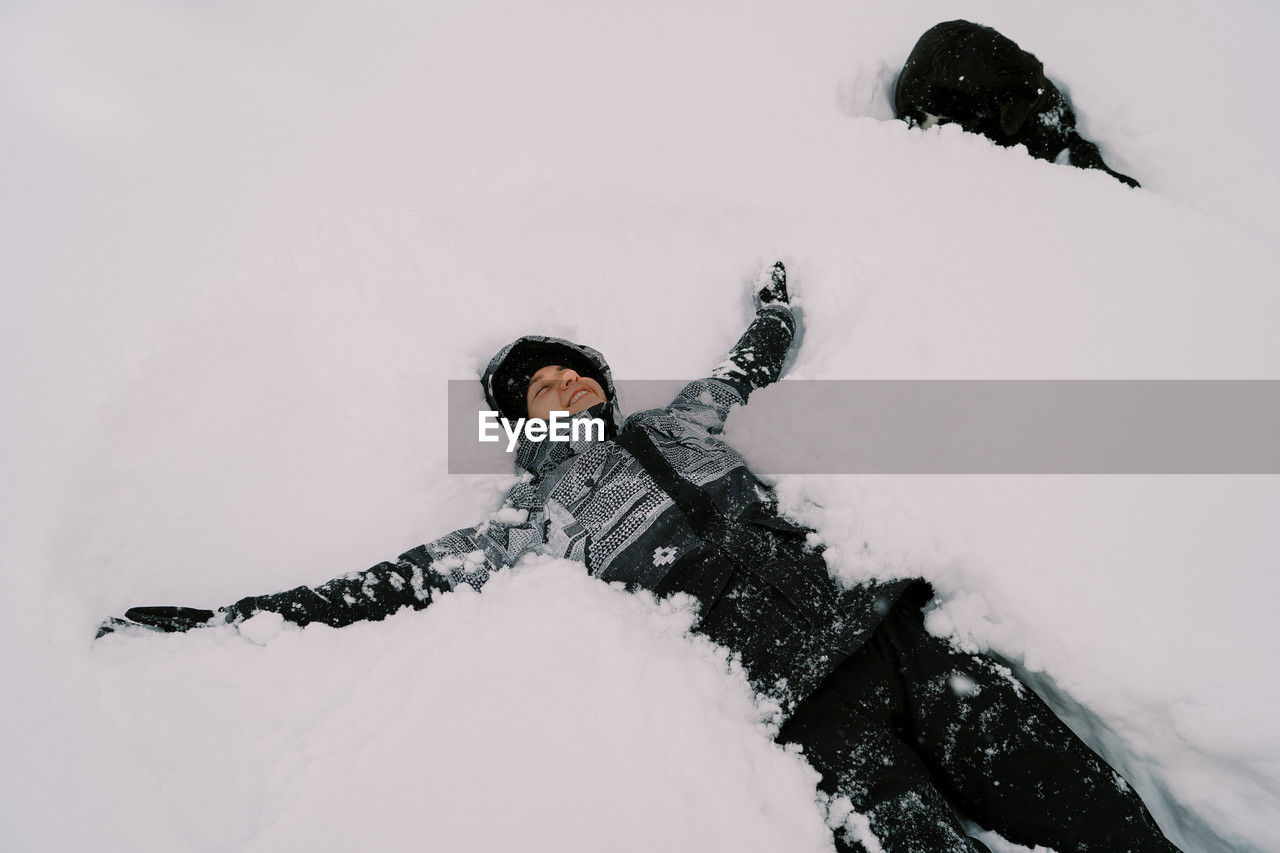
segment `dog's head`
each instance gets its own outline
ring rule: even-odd
[[[1035,59],[1036,69],[1032,70],[1013,70],[1001,75],[1002,79],[994,89],[993,104],[997,111],[1001,128],[1005,135],[1014,136],[1022,129],[1030,117],[1046,111],[1051,105],[1055,89],[1044,75],[1042,65]],[[1025,54],[1034,59],[1030,54]]]

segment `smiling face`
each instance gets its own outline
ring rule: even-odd
[[[554,410],[574,414],[607,401],[604,389],[595,379],[578,375],[573,369],[557,365],[547,365],[534,373],[529,382],[526,399],[529,418],[548,419]]]

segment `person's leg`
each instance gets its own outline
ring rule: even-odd
[[[987,656],[965,654],[925,631],[917,610],[888,617],[881,631],[898,652],[910,728],[921,756],[931,768],[940,788],[969,818],[1019,844],[1048,846],[1061,853],[1076,851],[1177,851],[1176,847],[1165,838],[1137,794],[1124,779],[1072,733],[1031,689],[1016,679],[1012,672]]]
[[[894,707],[901,708],[903,696],[896,681],[895,662],[888,648],[873,635],[871,642],[836,670],[817,692],[798,707],[777,736],[778,742],[802,744],[806,758],[822,776],[820,788],[833,797],[848,797],[854,810],[866,817],[880,847],[887,853],[980,853],[987,848],[967,836],[950,805],[932,783],[930,769],[893,728]],[[839,853],[866,853],[866,849],[858,840],[836,832]]]

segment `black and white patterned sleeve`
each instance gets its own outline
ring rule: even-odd
[[[383,562],[361,572],[354,572],[315,587],[300,586],[283,592],[244,598],[222,611],[227,622],[239,622],[261,612],[279,613],[288,622],[304,626],[316,621],[339,628],[362,620],[379,621],[403,608],[424,609],[436,596],[464,584],[479,589],[497,569],[514,564],[523,554],[538,550],[546,540],[544,518],[538,492],[529,481],[518,483],[507,494],[502,507],[477,526],[459,530],[403,553],[393,562]]]
[[[711,377],[731,385],[745,403],[751,391],[771,384],[779,379],[796,330],[796,320],[790,307],[780,303],[770,303],[761,308],[753,321],[722,363],[712,371]]]
[[[780,303],[770,303],[761,307],[750,325],[724,360],[713,370],[708,378],[689,383],[666,409],[670,413],[714,433],[720,432],[731,407],[746,404],[751,392],[778,380],[795,335],[796,321],[790,306]]]

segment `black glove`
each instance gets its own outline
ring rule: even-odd
[[[124,618],[113,617],[103,622],[99,627],[96,639],[125,627],[140,627],[163,632],[181,632],[223,623],[222,619],[214,619],[220,615],[211,610],[171,606],[150,606],[132,608],[126,611]]]
[[[762,272],[755,283],[754,298],[757,310],[769,304],[779,303],[785,305],[790,305],[790,297],[787,289],[786,278],[786,269],[780,260],[774,264],[771,269],[766,272]]]

